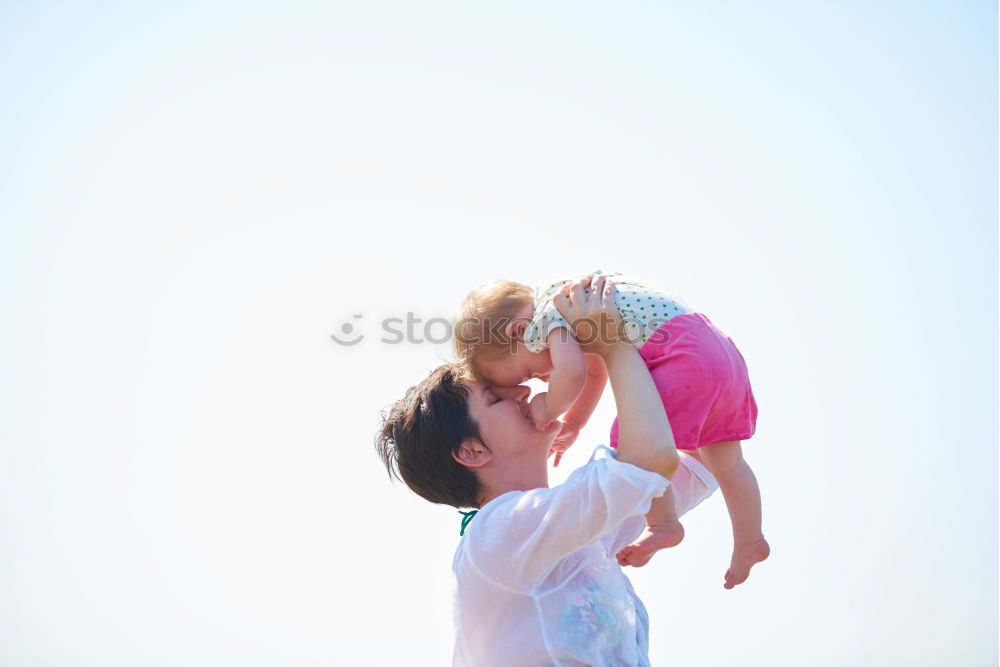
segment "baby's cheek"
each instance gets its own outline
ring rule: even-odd
[[[511,373],[507,365],[494,362],[488,365],[484,364],[480,366],[480,372],[487,383],[496,385],[509,386],[509,379]]]
[[[505,387],[511,387],[517,384],[516,380],[512,379],[512,376],[506,375],[501,375],[495,380],[495,384]]]
[[[487,379],[490,383],[502,386],[508,387],[517,385],[519,378],[516,377],[516,372],[503,370],[492,373]]]

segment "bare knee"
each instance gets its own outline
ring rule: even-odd
[[[740,465],[743,461],[741,441],[726,441],[699,448],[702,461],[713,475],[725,474]]]

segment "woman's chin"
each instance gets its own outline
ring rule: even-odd
[[[532,436],[536,439],[550,443],[556,438],[561,429],[561,423],[558,421],[554,421],[543,430],[539,430],[533,425],[529,421],[527,425],[530,430]]]
[[[561,430],[561,424],[558,420],[554,422],[541,431],[537,431],[541,441],[545,444],[547,450],[551,446]]]

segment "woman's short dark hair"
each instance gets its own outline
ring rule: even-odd
[[[376,450],[391,476],[401,480],[413,491],[427,500],[457,507],[479,507],[480,482],[474,472],[454,459],[451,453],[457,453],[461,444],[471,439],[482,443],[477,425],[470,415],[468,402],[469,394],[467,369],[462,364],[446,363],[435,370],[424,381],[413,387],[383,415],[382,427],[375,440]]]

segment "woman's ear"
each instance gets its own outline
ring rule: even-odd
[[[480,468],[488,463],[492,460],[492,452],[481,443],[477,441],[469,439],[461,444],[457,452],[452,452],[452,456],[457,462],[470,468]]]

